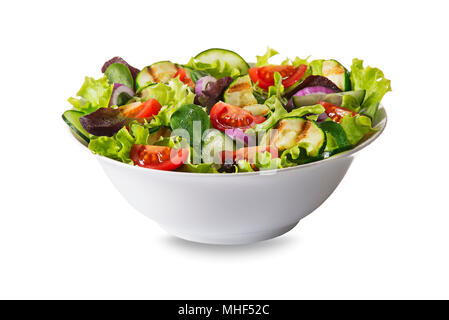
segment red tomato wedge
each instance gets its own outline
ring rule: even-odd
[[[190,152],[186,149],[176,149],[169,147],[161,146],[145,145],[137,144],[133,145],[130,151],[130,157],[133,161],[135,165],[140,166],[145,168],[169,171],[173,170],[179,167],[186,162]]]
[[[159,102],[155,99],[151,99],[146,101],[142,104],[141,111],[135,116],[139,119],[153,117],[151,116],[157,115],[162,107]]]
[[[254,83],[258,82],[258,86],[263,89],[267,90],[270,86],[274,85],[274,76],[275,72],[279,72],[283,78],[282,83],[285,88],[287,88],[299,81],[303,76],[307,70],[308,66],[306,65],[300,65],[296,68],[292,66],[284,65],[269,65],[264,67],[254,68],[249,68],[249,74],[251,79]]]
[[[224,131],[229,129],[238,128],[244,130],[251,128],[256,124],[264,122],[266,119],[262,116],[253,116],[250,112],[239,107],[224,103],[225,102],[219,102],[213,106],[210,113],[210,119],[213,127],[221,131]]]
[[[156,99],[151,99],[142,103],[140,102],[136,102],[120,107],[121,112],[124,117],[135,119],[141,119],[153,117],[153,116],[158,114],[162,106],[159,103]]]
[[[340,123],[343,117],[347,115],[355,116],[357,113],[345,108],[338,106],[332,104],[327,102],[321,101],[319,101],[319,105],[320,104],[324,107],[325,111],[329,118],[330,118],[335,122]]]
[[[193,81],[187,74],[186,70],[182,68],[179,68],[175,75],[174,74],[174,78],[179,77],[179,80],[185,84],[191,87],[195,87],[195,85]]]

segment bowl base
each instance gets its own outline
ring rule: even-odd
[[[274,238],[286,233],[292,229],[297,225],[299,221],[287,226],[275,229],[259,232],[240,234],[219,234],[215,236],[200,234],[196,234],[186,233],[161,225],[162,228],[172,235],[185,240],[198,243],[218,245],[241,245],[253,243],[270,239]]]

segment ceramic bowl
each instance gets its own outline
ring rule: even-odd
[[[225,174],[207,174],[161,171],[132,166],[101,156],[95,156],[114,185],[128,202],[138,211],[155,221],[170,234],[188,240],[201,243],[233,245],[250,243],[270,239],[286,233],[297,225],[299,221],[319,207],[332,193],[343,179],[356,154],[375,140],[384,130],[386,123],[386,114],[383,107],[379,109],[377,118],[372,124],[379,130],[366,138],[353,149],[324,160],[289,168],[249,173]]]

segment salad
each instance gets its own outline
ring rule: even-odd
[[[364,67],[362,60],[353,59],[350,71],[334,59],[287,58],[278,66],[268,61],[279,53],[269,47],[263,56],[256,56],[256,63],[248,63],[238,54],[229,50],[213,48],[199,53],[184,64],[167,61],[156,62],[140,70],[130,65],[120,57],[115,57],[104,63],[101,69],[103,76],[98,79],[87,77],[76,96],[68,99],[73,108],[65,112],[62,117],[80,141],[84,141],[92,152],[127,164],[152,169],[204,173],[236,173],[285,168],[321,160],[351,149],[376,130],[371,126],[382,98],[391,89],[390,82],[378,68]]]

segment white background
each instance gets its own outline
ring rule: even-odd
[[[0,11],[1,103],[0,298],[256,298],[388,298],[449,298],[449,239],[447,146],[449,66],[447,5],[445,1],[232,1],[27,1],[2,2]],[[267,44],[286,55],[334,58],[349,66],[353,57],[363,58],[368,65],[380,67],[392,81],[393,91],[383,99],[390,119],[387,129],[378,140],[359,155],[342,183],[328,201],[286,235],[271,241],[241,247],[218,247],[188,243],[169,236],[155,223],[132,209],[113,187],[93,157],[81,149],[69,134],[60,114],[70,107],[66,99],[76,93],[86,75],[98,77],[104,61],[118,54],[138,68],[159,60],[185,61],[203,49],[218,47],[233,49],[250,61],[264,52]]]

